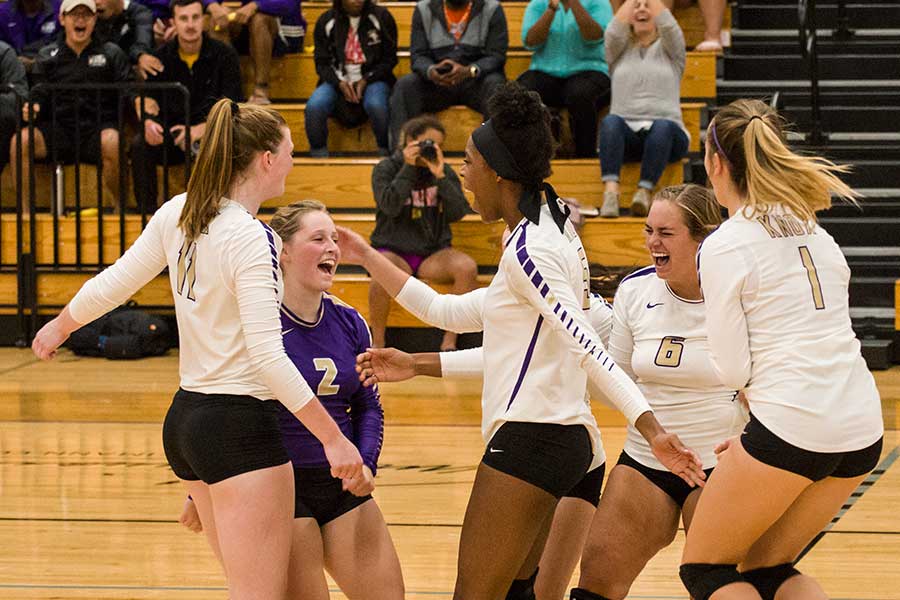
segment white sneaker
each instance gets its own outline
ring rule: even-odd
[[[630,211],[633,217],[643,217],[647,215],[651,204],[651,200],[650,191],[645,188],[638,187],[633,197]]]
[[[599,213],[602,218],[618,218],[620,213],[619,202],[619,192],[606,191],[603,195],[603,203]]]

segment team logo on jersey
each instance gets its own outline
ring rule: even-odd
[[[41,26],[41,32],[45,35],[49,35],[55,33],[57,29],[55,21],[48,21]],[[14,25],[11,22],[10,26]]]
[[[105,55],[101,54],[96,54],[89,57],[88,64],[89,67],[96,67],[101,68],[107,66],[107,59]]]

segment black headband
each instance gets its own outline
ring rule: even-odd
[[[233,118],[239,114],[240,107],[238,103],[231,101],[230,104],[231,114],[232,118]]]
[[[558,201],[558,197],[552,187],[544,181],[538,184],[528,183],[531,178],[520,168],[515,158],[506,145],[497,135],[490,118],[472,133],[472,141],[489,166],[502,178],[519,183],[523,187],[518,208],[527,219],[535,224],[539,222],[543,191],[552,216],[559,230],[563,232],[565,222],[570,212],[568,206],[561,208]]]

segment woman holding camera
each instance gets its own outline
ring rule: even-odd
[[[450,166],[445,163],[441,147],[445,134],[444,126],[433,116],[422,116],[410,120],[403,125],[397,152],[378,163],[373,172],[372,185],[377,208],[375,228],[370,242],[391,261],[408,273],[431,282],[451,284],[451,294],[462,294],[476,288],[477,265],[471,257],[451,247],[450,225],[471,211],[458,178]],[[374,347],[384,347],[385,331],[390,305],[390,297],[381,286],[372,281],[369,293],[369,317]],[[457,335],[446,331],[441,346],[442,350],[455,349]]]

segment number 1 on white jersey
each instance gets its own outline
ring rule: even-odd
[[[824,310],[825,304],[821,284],[818,276],[817,271],[810,252],[808,246],[800,246],[798,249],[801,259],[802,264],[806,270],[816,310]]]

